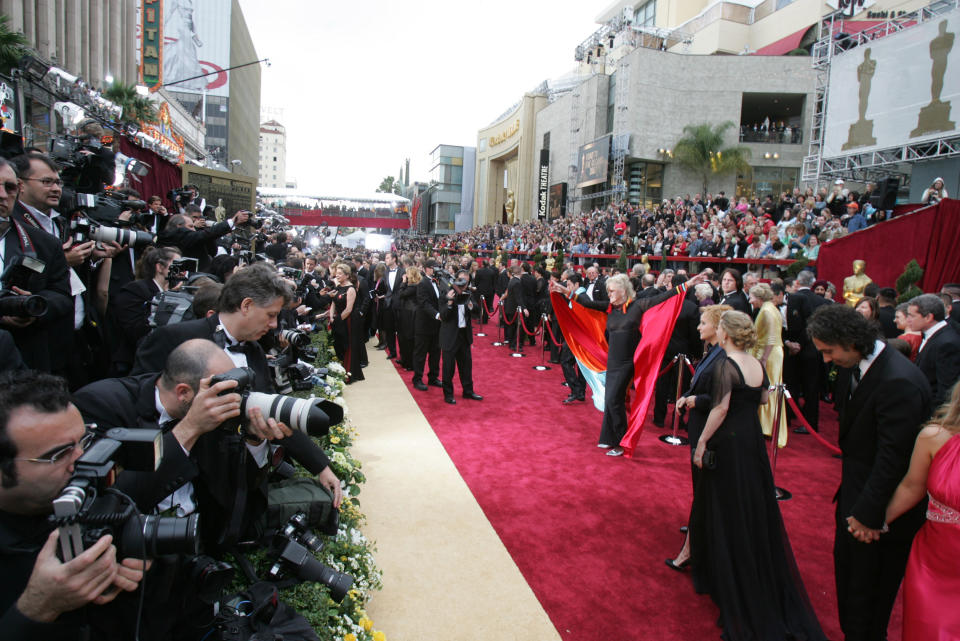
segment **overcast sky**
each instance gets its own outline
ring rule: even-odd
[[[405,157],[411,159],[411,180],[428,180],[430,151],[438,144],[475,146],[478,129],[486,126],[543,80],[562,75],[574,68],[573,49],[599,26],[593,20],[611,3],[569,0],[488,0],[482,3],[447,0],[324,2],[313,0],[239,0],[259,58],[270,58],[271,66],[262,68],[261,107],[283,110],[273,117],[287,128],[287,179],[297,180],[300,191],[361,195],[373,192],[387,174],[397,176]]]

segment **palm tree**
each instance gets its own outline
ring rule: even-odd
[[[12,69],[16,67],[24,54],[30,53],[29,42],[23,33],[11,30],[9,26],[9,16],[4,15],[0,15],[0,73],[9,75]]]
[[[148,98],[137,93],[136,88],[133,84],[126,84],[116,81],[102,92],[103,97],[123,108],[123,118],[128,121],[155,122],[157,117],[156,109],[153,104]]]
[[[674,145],[674,156],[679,164],[698,174],[702,179],[702,194],[707,194],[710,175],[722,175],[737,171],[745,171],[749,169],[750,150],[744,147],[722,148],[724,133],[735,124],[731,120],[714,126],[707,123],[696,125],[686,125],[683,130],[685,135]]]

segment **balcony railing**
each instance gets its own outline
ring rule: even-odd
[[[784,144],[801,144],[803,140],[803,132],[801,128],[797,127],[790,127],[763,129],[756,129],[752,126],[743,125],[740,129],[740,134],[739,138],[740,142],[755,143]]]

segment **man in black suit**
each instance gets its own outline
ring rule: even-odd
[[[877,337],[873,326],[857,312],[843,304],[820,307],[808,320],[805,328],[824,361],[839,366],[836,394],[845,400],[839,418],[839,442],[843,455],[841,483],[836,495],[836,523],[834,555],[840,625],[848,641],[880,641],[885,640],[889,618],[906,565],[913,537],[923,522],[926,508],[922,502],[899,518],[888,529],[884,521],[886,507],[908,469],[915,440],[931,409],[931,390],[922,373],[906,358]]]
[[[0,326],[11,333],[28,368],[44,371],[63,370],[69,353],[73,314],[74,310],[68,268],[60,241],[41,229],[30,226],[12,216],[17,202],[19,184],[14,168],[8,161],[0,159],[0,253],[0,275],[18,261],[33,258],[35,270],[23,265],[16,269],[22,276],[20,282],[3,282],[16,295],[38,295],[46,301],[47,311],[39,318],[11,316],[0,316]]]
[[[416,389],[426,392],[428,385],[439,387],[440,359],[439,330],[440,330],[439,287],[435,274],[437,264],[434,259],[425,259],[423,266],[425,276],[417,285],[417,305],[414,318],[414,367],[413,384]],[[426,385],[423,381],[425,363],[429,366]]]
[[[909,329],[923,333],[923,337],[916,361],[917,365],[926,377],[933,392],[934,409],[948,400],[950,392],[960,377],[960,335],[947,322],[946,309],[940,296],[933,294],[924,294],[911,299],[908,304],[907,321]]]
[[[640,285],[641,289],[637,292],[637,298],[640,299],[659,295],[661,293],[656,286],[656,278],[653,274],[647,273],[640,277]]]
[[[721,297],[719,304],[729,305],[735,310],[745,313],[752,316],[752,309],[749,303],[748,299],[743,290],[743,281],[741,273],[737,269],[731,268],[725,268],[721,274],[720,282],[721,288]]]
[[[796,291],[789,296],[787,303],[787,327],[784,345],[788,351],[785,360],[785,378],[792,389],[794,397],[803,399],[803,416],[814,430],[818,430],[819,416],[820,372],[820,360],[807,332],[807,321],[817,308],[828,303],[825,299],[813,293],[810,288],[815,280],[814,274],[808,270],[803,270],[796,278]],[[796,433],[807,433],[807,429],[802,426],[795,429]]]
[[[586,273],[586,281],[584,284],[587,294],[592,300],[599,301],[609,300],[605,285],[605,280],[600,274],[599,269],[595,263],[587,268]]]
[[[472,400],[482,400],[482,396],[474,392],[472,376],[472,363],[471,346],[473,337],[471,311],[474,304],[467,289],[469,282],[469,272],[461,269],[445,294],[440,313],[441,319],[439,338],[442,355],[442,385],[445,403],[456,404],[453,392],[453,380],[454,368],[458,370],[463,397]]]
[[[529,318],[528,303],[525,298],[521,281],[521,267],[513,264],[509,269],[510,278],[503,300],[502,314],[505,325],[505,342],[513,349],[518,351],[522,350],[522,341],[520,337],[520,313]]]
[[[216,243],[217,239],[227,234],[237,225],[245,224],[249,217],[249,212],[239,210],[232,218],[201,229],[196,229],[194,219],[188,215],[176,215],[171,217],[158,239],[158,245],[179,248],[185,257],[197,259],[198,263],[198,271],[205,272],[209,270],[212,257],[217,252]]]
[[[487,324],[489,318],[487,312],[487,308],[492,310],[494,306],[494,298],[496,287],[497,271],[489,262],[485,262],[477,271],[474,277],[474,283],[478,295],[484,297],[480,305],[480,319],[481,325]]]
[[[283,262],[287,256],[288,247],[286,234],[283,232],[278,232],[275,237],[275,241],[264,248],[264,253],[276,263]]]
[[[523,298],[533,312],[536,319],[539,315],[539,310],[537,304],[537,279],[533,274],[531,264],[524,262],[520,264],[522,272],[520,278],[520,282],[523,292]],[[520,335],[520,343],[528,341],[531,346],[536,345],[536,336],[527,334],[520,326],[517,331]]]
[[[700,316],[697,304],[686,297],[683,302],[660,367],[661,371],[670,364],[676,356],[683,354],[693,362],[702,355],[703,348],[697,328],[699,324]],[[678,374],[681,378],[681,391],[689,386],[690,374],[685,362],[678,360],[671,369],[657,379],[655,391],[655,398],[653,418],[654,425],[664,427],[668,403],[676,399]],[[674,278],[674,283],[678,285],[687,280],[681,276]]]
[[[161,372],[171,352],[179,345],[190,339],[203,338],[214,342],[223,349],[237,367],[250,367],[255,372],[254,391],[274,394],[275,389],[263,348],[256,342],[277,325],[277,318],[281,310],[293,297],[292,288],[270,265],[258,263],[235,272],[223,287],[218,303],[219,313],[205,318],[158,327],[142,341],[138,349],[131,375]],[[327,457],[304,432],[296,431],[281,443],[290,454],[313,474],[320,474],[327,466]]]
[[[399,264],[397,252],[390,251],[385,254],[385,262],[386,270],[384,275],[386,286],[386,293],[383,300],[382,329],[388,361],[397,357],[397,334],[399,297],[394,296],[395,291],[399,289],[403,281],[403,270]]]
[[[895,314],[897,293],[895,289],[891,288],[881,288],[878,293],[877,299],[878,309],[878,320],[885,338],[897,338],[901,333],[894,322]]]

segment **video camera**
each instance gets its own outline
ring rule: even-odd
[[[197,273],[199,263],[198,259],[186,257],[173,260],[169,267],[167,275],[167,281],[170,288],[174,287],[179,283],[187,282],[192,276]]]
[[[10,258],[6,268],[0,276],[0,316],[9,316],[21,318],[40,318],[44,316],[48,307],[47,300],[41,296],[37,295],[24,296],[12,291],[13,287],[28,291],[36,291],[35,283],[38,276],[44,272],[46,266],[44,262],[34,258],[22,255]]]
[[[53,502],[54,514],[50,519],[60,528],[60,551],[63,562],[71,560],[106,534],[111,534],[119,557],[153,558],[167,554],[196,554],[198,550],[198,514],[184,518],[141,515],[129,499],[111,487],[120,469],[135,471],[153,471],[158,467],[163,455],[161,430],[114,428],[107,431],[87,449],[74,465],[75,471],[67,485]]]
[[[190,188],[171,189],[167,195],[168,199],[175,204],[181,207],[184,207],[192,201],[194,197],[193,190]]]
[[[277,394],[268,394],[251,391],[256,375],[251,368],[243,367],[232,369],[211,379],[211,385],[228,380],[235,380],[239,384],[234,388],[224,391],[223,394],[237,393],[241,395],[240,417],[225,422],[220,428],[230,431],[235,431],[243,435],[247,434],[246,427],[250,410],[256,407],[260,409],[264,418],[272,418],[287,425],[292,429],[299,430],[311,436],[322,436],[328,433],[330,425],[343,421],[343,409],[335,403],[321,399],[303,399]]]

